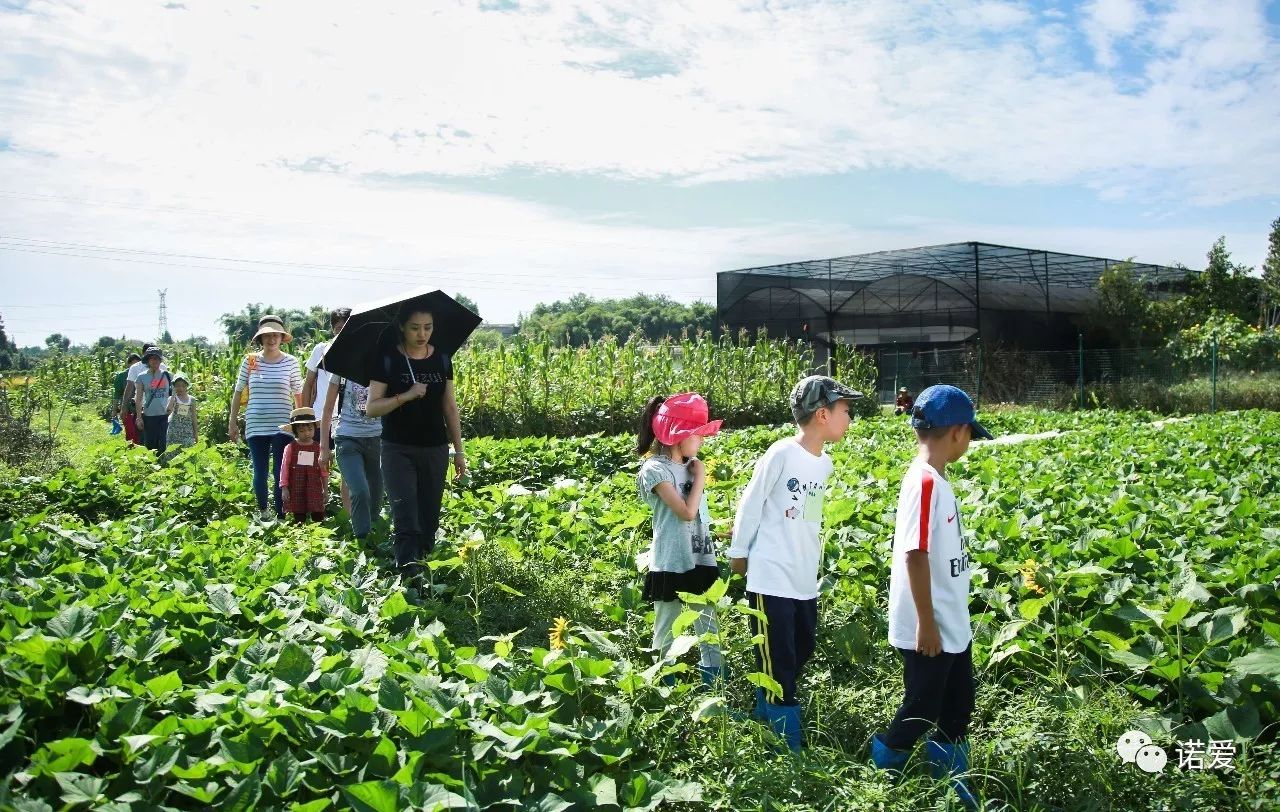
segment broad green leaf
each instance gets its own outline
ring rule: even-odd
[[[233,616],[241,614],[240,606],[230,587],[223,585],[210,585],[207,589],[207,602],[210,608],[223,616]],[[229,795],[228,802],[232,799]]]
[[[309,680],[316,668],[309,652],[299,645],[293,642],[288,642],[282,648],[272,672],[276,678],[294,687],[300,686]]]
[[[92,765],[96,759],[98,754],[92,741],[76,737],[69,737],[47,743],[41,752],[48,753],[46,764],[49,772],[68,772],[81,765]]]
[[[85,804],[96,804],[105,801],[106,780],[78,773],[58,772],[53,775],[62,790],[61,798],[65,802],[74,806]]]
[[[1230,607],[1216,611],[1208,621],[1200,625],[1199,630],[1209,644],[1213,645],[1229,639],[1237,635],[1245,629],[1247,625],[1246,609],[1242,607]]]
[[[1265,677],[1273,681],[1280,682],[1280,647],[1270,646],[1257,649],[1231,661],[1229,668],[1233,673]]]
[[[1035,621],[1044,607],[1050,602],[1050,598],[1046,597],[1032,598],[1021,601],[1018,606],[1019,614],[1026,620],[1030,622]]]
[[[704,594],[708,601],[713,603],[719,601],[727,593],[728,587],[728,582],[725,578],[720,578],[710,586]]]
[[[256,772],[251,772],[238,783],[227,797],[220,808],[229,812],[248,812],[255,809],[262,794],[261,780]]]
[[[278,799],[286,799],[301,783],[305,771],[290,749],[286,751],[269,764],[265,777],[265,782]]]
[[[73,605],[63,609],[47,624],[47,630],[53,637],[64,640],[83,638],[92,633],[96,616],[93,610],[85,606]]]
[[[675,638],[671,644],[664,658],[671,661],[679,660],[682,656],[698,644],[698,638],[692,635],[684,634]]]
[[[146,681],[143,686],[155,697],[159,697],[182,689],[183,685],[182,681],[176,670],[175,670]]]
[[[401,809],[400,786],[393,781],[384,780],[382,781],[370,781],[342,787],[341,791],[357,812],[397,812]]]
[[[382,708],[392,711],[403,711],[408,705],[406,696],[393,676],[385,673],[380,681],[378,703]]]
[[[762,672],[753,672],[746,675],[746,679],[752,684],[775,696],[781,697],[784,693],[781,685],[773,678]]]
[[[399,616],[410,610],[410,606],[401,591],[395,591],[382,604],[379,613],[381,618],[386,619],[391,619]]]
[[[696,611],[686,609],[681,612],[673,623],[671,630],[672,636],[680,636],[700,617],[700,613]]]
[[[1203,722],[1207,730],[1214,739],[1241,742],[1251,742],[1263,733],[1258,708],[1251,702],[1246,701],[1242,704],[1228,707]]]

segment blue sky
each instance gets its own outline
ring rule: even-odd
[[[714,301],[715,271],[775,262],[970,239],[1154,262],[1199,265],[1216,236],[1225,235],[1237,259],[1257,266],[1280,203],[1280,3],[1101,0],[1081,3],[950,0],[731,2],[388,3],[368,8],[333,2],[201,5],[134,1],[81,9],[35,1],[0,5],[0,315],[21,344],[38,344],[55,329],[83,342],[105,335],[152,336],[157,288],[167,288],[172,333],[217,336],[217,316],[253,300],[297,307],[381,298],[406,285],[431,284],[468,294],[494,322],[577,292],[616,297],[643,291]]]

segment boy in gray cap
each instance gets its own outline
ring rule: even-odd
[[[774,443],[758,462],[738,507],[729,555],[733,572],[747,576],[747,597],[752,607],[764,613],[767,621],[763,630],[757,618],[750,618],[752,636],[763,634],[763,642],[756,647],[759,668],[781,686],[780,694],[757,689],[757,712],[794,752],[802,747],[802,720],[795,690],[803,667],[814,651],[817,619],[818,571],[822,554],[821,527],[824,495],[833,466],[824,444],[842,439],[850,423],[849,402],[863,395],[823,375],[803,378],[791,391],[791,411],[800,431],[795,436]]]

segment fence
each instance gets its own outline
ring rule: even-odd
[[[1163,348],[1128,349],[1086,348],[1082,341],[1075,351],[1034,351],[987,347],[978,342],[960,347],[901,350],[894,346],[880,347],[871,352],[878,371],[877,390],[881,403],[892,403],[899,387],[906,387],[913,395],[930,384],[947,383],[963,388],[984,404],[1007,403],[1063,408],[1113,407],[1118,408],[1144,408],[1165,412],[1187,412],[1245,408],[1280,408],[1280,358],[1220,356],[1216,340],[1201,357],[1182,358]]]

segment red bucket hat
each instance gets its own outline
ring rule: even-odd
[[[656,440],[665,445],[673,445],[693,435],[714,436],[719,430],[723,420],[709,421],[709,408],[705,399],[696,393],[687,392],[674,395],[666,399],[658,409],[652,420],[652,426]]]

